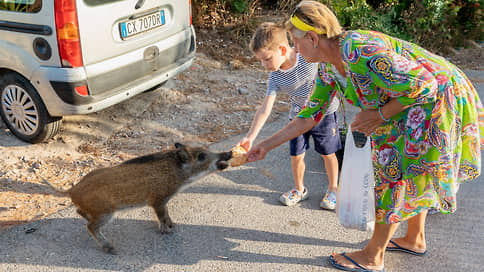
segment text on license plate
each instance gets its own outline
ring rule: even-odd
[[[152,29],[161,26],[165,24],[165,17],[164,10],[157,12],[135,19],[120,23],[121,37],[123,39]]]

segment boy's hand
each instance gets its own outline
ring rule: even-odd
[[[241,146],[242,147],[246,150],[250,150],[251,146],[252,146],[252,142],[249,138],[245,137],[242,139],[241,139],[237,145]]]

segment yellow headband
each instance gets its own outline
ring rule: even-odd
[[[310,31],[312,31],[318,34],[326,34],[326,32],[322,30],[319,30],[314,27],[307,24],[301,20],[295,15],[294,15],[290,17],[290,22],[298,29],[305,32]]]

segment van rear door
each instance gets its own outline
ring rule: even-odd
[[[175,1],[163,0],[77,0],[77,7],[80,38],[83,62],[85,66],[128,53],[165,39],[190,27],[190,11],[189,0],[179,0]]]

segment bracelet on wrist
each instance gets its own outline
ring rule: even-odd
[[[390,118],[386,119],[385,119],[381,110],[383,108],[379,107],[378,110],[378,112],[380,116],[383,121],[388,122],[390,121]]]

